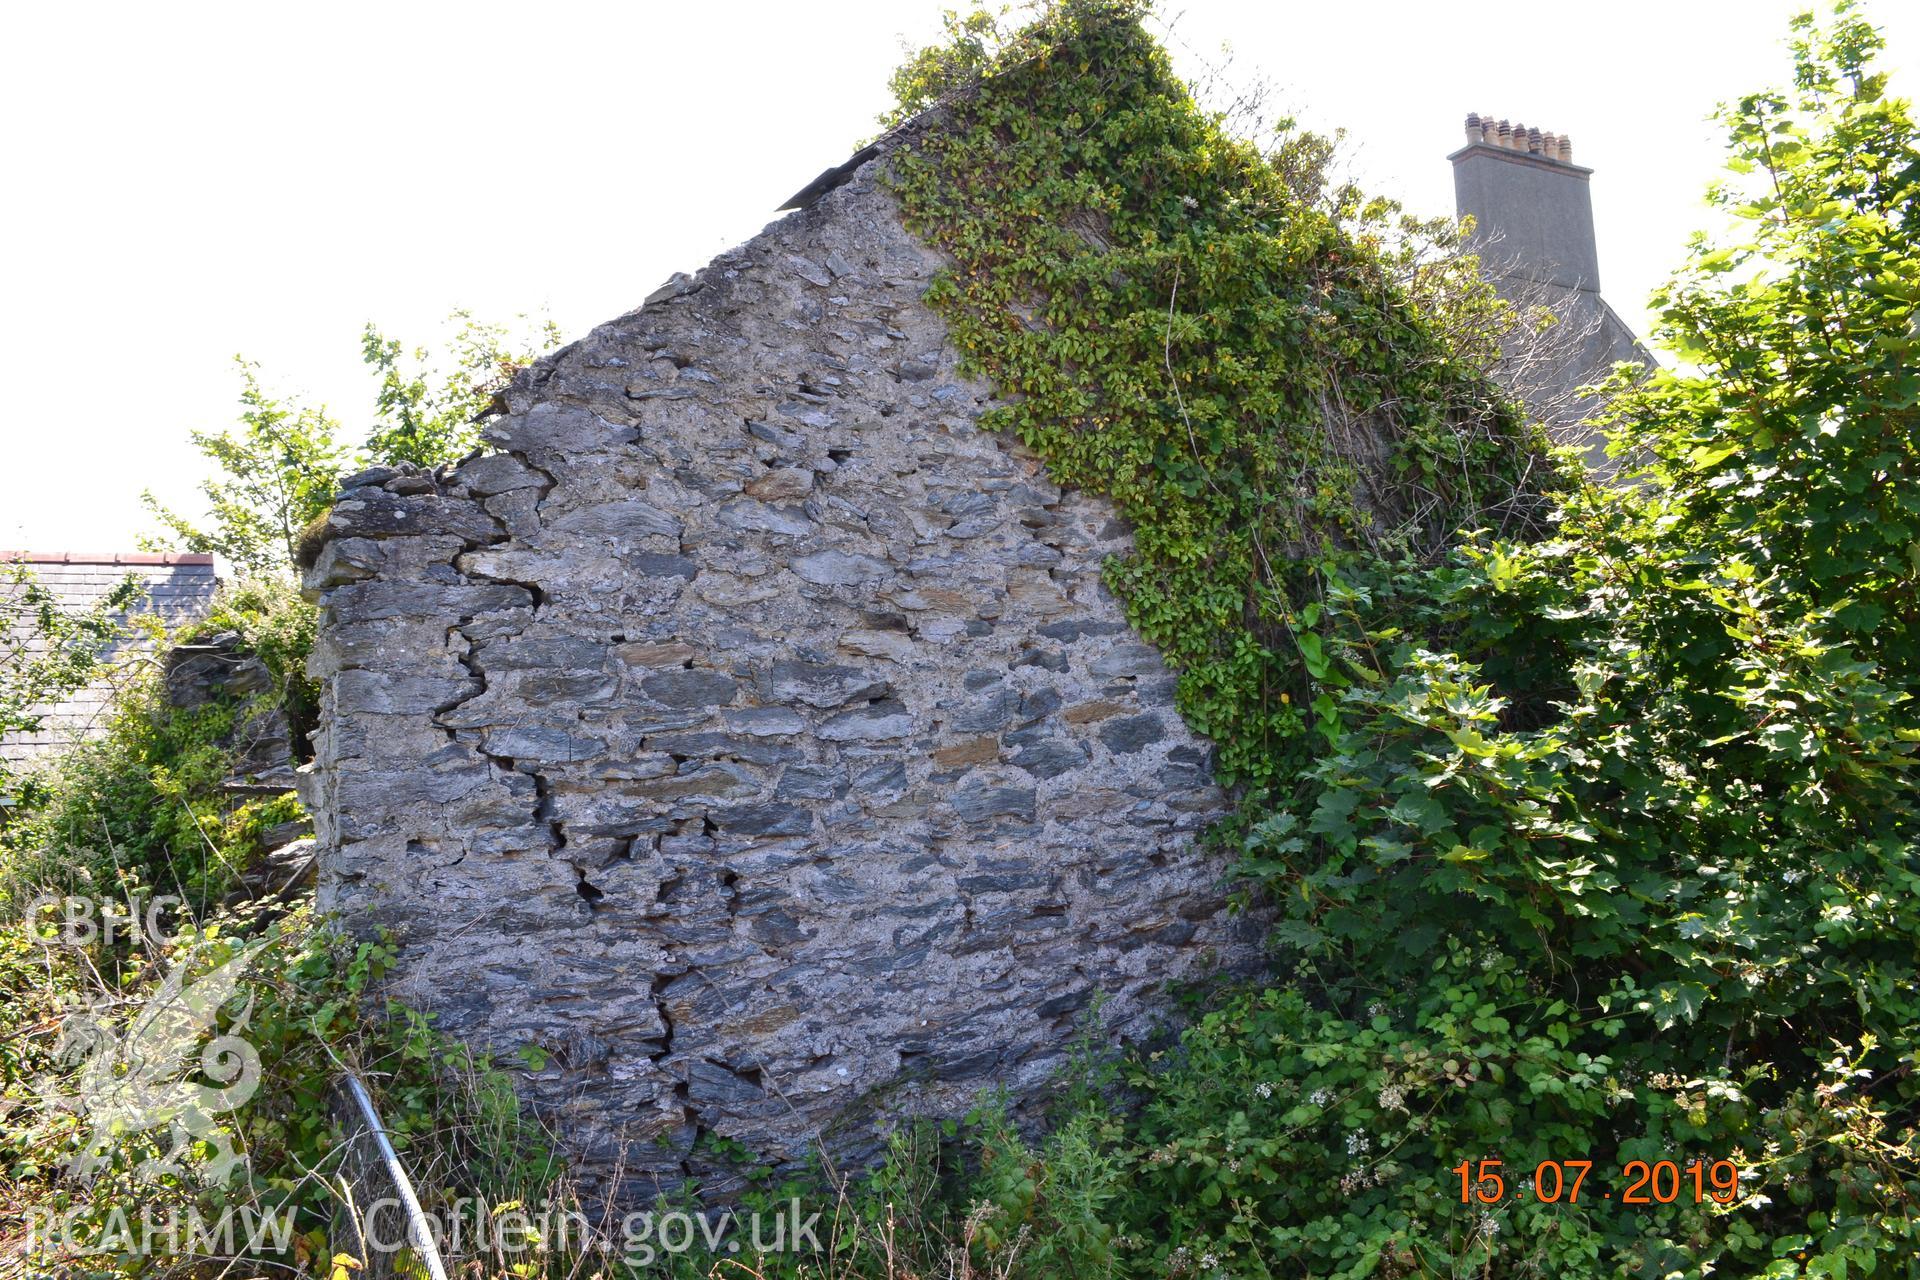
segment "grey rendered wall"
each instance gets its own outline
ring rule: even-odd
[[[1477,238],[1492,246],[1493,257],[1503,269],[1516,269],[1532,280],[1598,293],[1600,286],[1588,169],[1490,145],[1478,143],[1452,156],[1458,213],[1475,217]]]
[[[1591,421],[1604,407],[1603,399],[1579,394],[1579,388],[1606,380],[1616,363],[1627,362],[1652,370],[1656,363],[1600,294],[1597,245],[1590,193],[1591,170],[1536,154],[1475,142],[1452,155],[1458,214],[1475,219],[1474,241],[1489,279],[1504,297],[1523,310],[1543,308],[1553,313],[1558,323],[1542,332],[1523,324],[1508,345],[1498,376],[1561,443],[1585,447],[1589,463],[1604,474],[1613,470]]]

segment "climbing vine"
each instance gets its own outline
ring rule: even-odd
[[[1319,139],[1285,132],[1264,150],[1197,104],[1141,22],[1141,5],[1103,1],[1057,5],[1030,27],[1002,34],[983,16],[958,21],[955,42],[922,55],[895,77],[902,120],[927,111],[936,124],[896,155],[890,172],[910,225],[953,258],[929,294],[963,353],[1006,398],[982,425],[1011,431],[1043,457],[1056,480],[1108,496],[1134,528],[1134,551],[1110,564],[1107,577],[1136,627],[1181,670],[1180,707],[1189,723],[1216,739],[1227,779],[1270,783],[1302,757],[1332,662],[1316,627],[1325,567],[1358,555],[1432,561],[1460,528],[1525,529],[1540,511],[1521,477],[1542,474],[1540,441],[1455,338],[1464,314],[1490,324],[1497,304],[1477,282],[1419,260],[1413,238],[1436,234],[1347,189],[1328,189]]]
[[[1011,34],[977,14],[900,72],[901,120],[922,119],[892,167],[909,220],[953,262],[932,293],[961,348],[1005,398],[989,425],[1016,431],[1061,481],[1110,496],[1137,533],[1108,576],[1134,623],[1182,669],[1181,710],[1214,740],[1243,805],[1220,834],[1238,845],[1240,877],[1263,892],[1278,963],[1262,989],[1221,991],[1172,1052],[1118,1066],[1133,1106],[1075,1112],[1040,1149],[995,1158],[977,1185],[983,1239],[1027,1243],[1032,1275],[1911,1277],[1920,1248],[1920,784],[1920,663],[1920,378],[1914,372],[1920,250],[1920,145],[1909,105],[1887,95],[1877,32],[1844,0],[1828,23],[1795,21],[1793,84],[1725,107],[1732,176],[1710,193],[1738,234],[1694,243],[1688,265],[1658,297],[1664,343],[1692,367],[1612,387],[1615,447],[1631,484],[1582,485],[1538,467],[1539,442],[1483,377],[1490,301],[1381,206],[1325,182],[1325,147],[1290,134],[1265,151],[1237,137],[1179,86],[1133,3],[1061,0]],[[1632,1179],[1667,1162],[1702,1190],[1650,1195]],[[1582,1161],[1595,1179],[1577,1200],[1555,1178]]]

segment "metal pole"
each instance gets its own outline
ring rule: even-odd
[[[425,1265],[432,1280],[448,1280],[448,1275],[411,1182],[394,1149],[365,1087],[353,1072],[345,1071],[344,1076],[348,1089],[367,1124],[380,1155],[395,1185],[409,1221],[409,1232],[413,1246]]]

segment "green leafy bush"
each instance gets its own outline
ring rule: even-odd
[[[479,422],[496,410],[495,398],[513,376],[559,339],[553,323],[521,316],[515,326],[484,323],[456,310],[443,357],[426,347],[408,348],[369,323],[360,337],[363,362],[375,379],[374,420],[358,448],[350,443],[341,420],[326,408],[275,394],[263,383],[258,364],[236,357],[242,381],[240,422],[232,429],[190,432],[190,440],[214,469],[201,486],[209,519],[198,523],[145,493],[142,501],[166,532],[147,541],[151,547],[217,554],[246,580],[280,580],[291,574],[302,534],[330,509],[340,481],[359,466],[405,464],[432,467],[456,461],[479,445]]]
[[[1829,25],[1796,24],[1794,88],[1746,97],[1727,111],[1735,175],[1713,198],[1745,230],[1721,247],[1705,240],[1661,302],[1664,340],[1693,368],[1615,387],[1616,453],[1635,473],[1621,489],[1569,483],[1550,519],[1496,520],[1534,507],[1523,476],[1535,445],[1479,374],[1447,317],[1486,299],[1397,283],[1394,241],[1339,216],[1367,206],[1348,194],[1305,200],[1287,178],[1312,150],[1258,152],[1190,102],[1128,5],[1082,0],[1009,37],[979,18],[902,73],[903,111],[937,105],[947,125],[896,167],[908,216],[954,259],[932,296],[966,352],[1015,402],[1000,413],[1063,479],[1107,494],[1136,525],[1136,551],[1109,575],[1134,622],[1183,666],[1182,708],[1243,787],[1240,875],[1274,915],[1285,980],[1224,998],[1170,1052],[1128,1068],[1136,1117],[1094,1152],[1032,1152],[1051,1172],[978,1182],[1006,1220],[1055,1229],[1024,1188],[1123,1162],[1125,1194],[1091,1211],[1126,1248],[1075,1255],[1080,1273],[1264,1275],[1909,1275],[1916,1246],[1915,1026],[1920,1023],[1920,815],[1914,775],[1920,657],[1920,377],[1914,371],[1920,167],[1912,118],[1872,65],[1879,38],[1849,5]],[[1623,1206],[1629,1161],[1731,1161],[1740,1196]],[[1594,1180],[1578,1205],[1521,1195],[1541,1161],[1592,1160]],[[1510,1192],[1485,1204],[1453,1170],[1503,1160]],[[1371,455],[1341,447],[1358,426],[1373,429]]]
[[[365,444],[367,457],[377,463],[410,462],[429,467],[458,459],[480,445],[478,424],[497,409],[493,402],[517,373],[532,364],[541,352],[559,345],[560,331],[550,320],[534,321],[523,315],[515,327],[481,322],[462,309],[450,317],[460,325],[448,338],[446,360],[436,362],[428,348],[408,349],[370,323],[362,334],[363,361],[381,380],[375,403],[378,419]]]
[[[309,911],[253,907],[220,912],[204,924],[185,923],[143,948],[48,946],[16,921],[0,927],[0,975],[11,1009],[124,1009],[108,1025],[137,1044],[145,999],[171,977],[191,983],[234,961],[245,965],[218,1022],[206,1030],[241,1037],[258,1057],[258,1084],[238,1111],[216,1117],[225,1144],[244,1157],[225,1182],[207,1186],[192,1164],[213,1154],[211,1142],[182,1153],[165,1127],[116,1130],[86,1182],[61,1176],[69,1160],[97,1135],[92,1114],[46,1107],[48,1095],[85,1087],[48,1025],[9,1028],[0,1130],[0,1171],[9,1212],[62,1223],[62,1236],[24,1259],[28,1274],[117,1277],[228,1273],[241,1259],[170,1254],[164,1237],[143,1240],[138,1223],[181,1221],[191,1211],[208,1223],[239,1205],[252,1212],[243,1222],[285,1221],[289,1228],[278,1248],[264,1241],[243,1262],[276,1274],[333,1274],[333,1260],[356,1243],[339,1232],[345,1148],[338,1080],[351,1069],[376,1091],[392,1140],[418,1179],[426,1206],[449,1222],[456,1197],[478,1195],[494,1206],[566,1192],[543,1132],[521,1117],[508,1079],[490,1063],[437,1033],[426,1018],[372,996],[394,953],[386,941],[351,941],[317,924]],[[158,1172],[153,1160],[188,1161],[175,1173]],[[130,1055],[128,1070],[152,1069]],[[112,975],[112,990],[98,987],[101,974]]]
[[[232,772],[236,732],[254,716],[284,707],[299,739],[314,720],[317,696],[304,671],[304,653],[311,643],[314,612],[289,586],[254,582],[223,590],[207,617],[183,628],[174,641],[188,643],[228,630],[240,636],[241,650],[263,659],[275,686],[257,694],[184,708],[167,704],[157,662],[141,664],[122,682],[101,737],[78,744],[21,786],[21,801],[0,830],[0,851],[5,853],[4,891],[18,900],[36,893],[41,883],[92,885],[92,891],[123,895],[130,886],[177,895],[202,905],[227,893],[261,849],[258,837],[264,829],[301,816],[294,797],[235,798],[221,788]]]

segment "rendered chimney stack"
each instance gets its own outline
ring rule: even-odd
[[[1587,170],[1574,166],[1571,138],[1477,110],[1466,117],[1464,148],[1453,155],[1459,211],[1474,217],[1489,260],[1504,259],[1509,269],[1534,279],[1576,289],[1597,290],[1597,264]]]
[[[1569,136],[1476,111],[1466,117],[1466,144],[1451,154],[1458,213],[1473,224],[1469,242],[1489,283],[1507,300],[1526,309],[1547,308],[1560,323],[1534,337],[1526,359],[1505,367],[1507,385],[1559,441],[1586,447],[1590,466],[1605,474],[1615,466],[1597,443],[1593,423],[1603,401],[1581,391],[1604,379],[1618,361],[1653,368],[1655,363],[1601,296],[1589,169],[1575,165]]]

